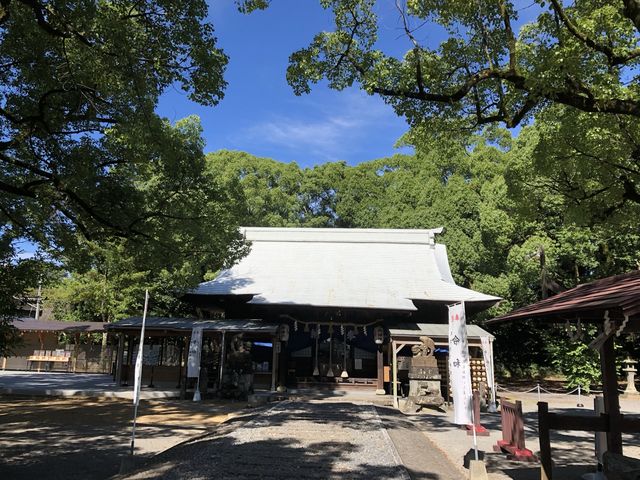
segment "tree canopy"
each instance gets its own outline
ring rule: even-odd
[[[0,4],[0,261],[19,274],[8,277],[0,302],[9,306],[27,284],[36,285],[39,274],[22,266],[16,242],[27,240],[70,270],[83,274],[105,262],[94,256],[96,249],[123,248],[134,272],[169,272],[183,279],[186,269],[201,275],[242,254],[242,243],[236,228],[237,201],[205,168],[201,130],[197,118],[189,118],[172,125],[154,112],[160,96],[168,88],[181,88],[189,99],[206,106],[215,106],[223,96],[226,83],[223,77],[228,58],[217,44],[205,1],[130,0],[75,2],[40,0],[7,0]]]
[[[204,1],[192,0],[178,4],[168,1],[70,2],[4,1],[0,14],[0,95],[0,190],[3,194],[0,209],[3,219],[22,234],[47,243],[64,244],[66,234],[80,231],[85,237],[94,238],[104,234],[132,237],[148,237],[143,224],[151,211],[140,211],[134,194],[136,175],[162,161],[177,167],[198,155],[199,144],[181,144],[175,133],[154,112],[160,94],[171,85],[180,84],[192,100],[214,106],[223,95],[226,55],[217,48],[212,26],[206,22],[207,7]],[[168,145],[172,159],[165,159],[164,148]],[[156,205],[154,213],[164,215],[162,205]]]
[[[639,91],[635,76],[640,60],[640,4],[634,0],[603,1],[583,0],[567,6],[559,0],[535,0],[524,14],[535,12],[534,18],[524,24],[521,20],[517,2],[502,0],[487,2],[412,0],[397,3],[401,24],[410,46],[401,58],[387,53],[376,44],[379,31],[375,0],[319,0],[323,7],[333,10],[335,31],[318,33],[309,46],[292,54],[287,77],[296,93],[309,92],[311,84],[326,79],[331,87],[341,89],[356,83],[368,92],[380,95],[414,125],[427,120],[452,122],[472,129],[488,123],[502,122],[508,127],[516,126],[533,112],[548,104],[562,104],[587,112],[598,112],[640,117]],[[422,40],[427,29],[445,31],[444,40],[437,46]],[[257,7],[264,7],[267,2],[258,2]]]

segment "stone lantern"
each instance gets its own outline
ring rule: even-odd
[[[635,366],[638,362],[628,357],[623,362],[625,366],[622,370],[627,373],[627,386],[622,395],[629,396],[635,396],[640,395],[635,386],[635,374],[638,372]]]

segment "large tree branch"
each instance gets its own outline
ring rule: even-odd
[[[24,197],[35,198],[35,194],[30,188],[26,188],[23,186],[16,186],[9,183],[3,182],[5,181],[0,181],[0,191],[10,194]]]
[[[40,28],[50,35],[60,38],[75,38],[87,46],[93,46],[86,36],[74,29],[69,24],[65,24],[66,32],[56,27],[47,19],[46,10],[51,10],[50,6],[46,7],[44,6],[36,0],[17,0],[29,7],[30,7]]]
[[[596,41],[579,29],[577,25],[572,22],[561,4],[558,0],[550,0],[552,7],[564,25],[574,37],[590,48],[603,54],[607,57],[608,62],[611,66],[620,65],[640,56],[640,49],[635,49],[623,55],[619,55],[609,46]],[[633,3],[637,4],[639,2],[624,2],[627,3]]]
[[[526,77],[509,69],[484,69],[470,76],[461,84],[447,93],[415,90],[411,90],[400,87],[373,87],[372,91],[384,96],[410,99],[443,104],[453,104],[461,101],[476,87],[489,80],[502,80],[511,84],[514,88],[528,94],[527,106],[529,111],[533,107],[532,103],[536,100],[546,100],[574,107],[587,112],[612,113],[640,117],[640,102],[618,98],[599,98],[594,96],[590,90],[567,79],[565,90],[560,89],[541,92],[533,90],[527,82]],[[493,121],[509,121],[508,117],[498,115],[492,117]],[[366,73],[360,66],[360,72],[363,77]]]
[[[636,30],[640,32],[640,0],[623,0],[624,7],[623,9],[623,13],[626,17],[632,21],[636,28]]]

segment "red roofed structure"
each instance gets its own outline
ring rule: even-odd
[[[622,432],[635,433],[640,432],[640,423],[637,419],[624,417],[620,411],[614,349],[615,338],[623,334],[640,331],[640,269],[627,273],[609,277],[581,285],[507,314],[488,321],[488,325],[511,321],[534,319],[547,322],[558,323],[577,321],[595,324],[599,326],[599,335],[589,346],[600,351],[604,404],[605,413],[599,416],[587,415],[578,415],[568,416],[555,413],[548,413],[548,405],[544,402],[539,402],[539,430],[541,457],[542,478],[552,479],[551,449],[549,435],[549,430],[605,431],[607,436],[607,451],[616,454],[622,454]]]

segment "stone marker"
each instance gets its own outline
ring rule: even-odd
[[[437,361],[433,354],[435,350],[435,343],[429,336],[420,337],[421,344],[412,347],[413,356],[411,360],[411,365],[409,369],[409,394],[403,408],[404,412],[418,412],[424,407],[432,407],[437,408],[443,404],[444,400],[441,394],[441,377],[437,365]]]

